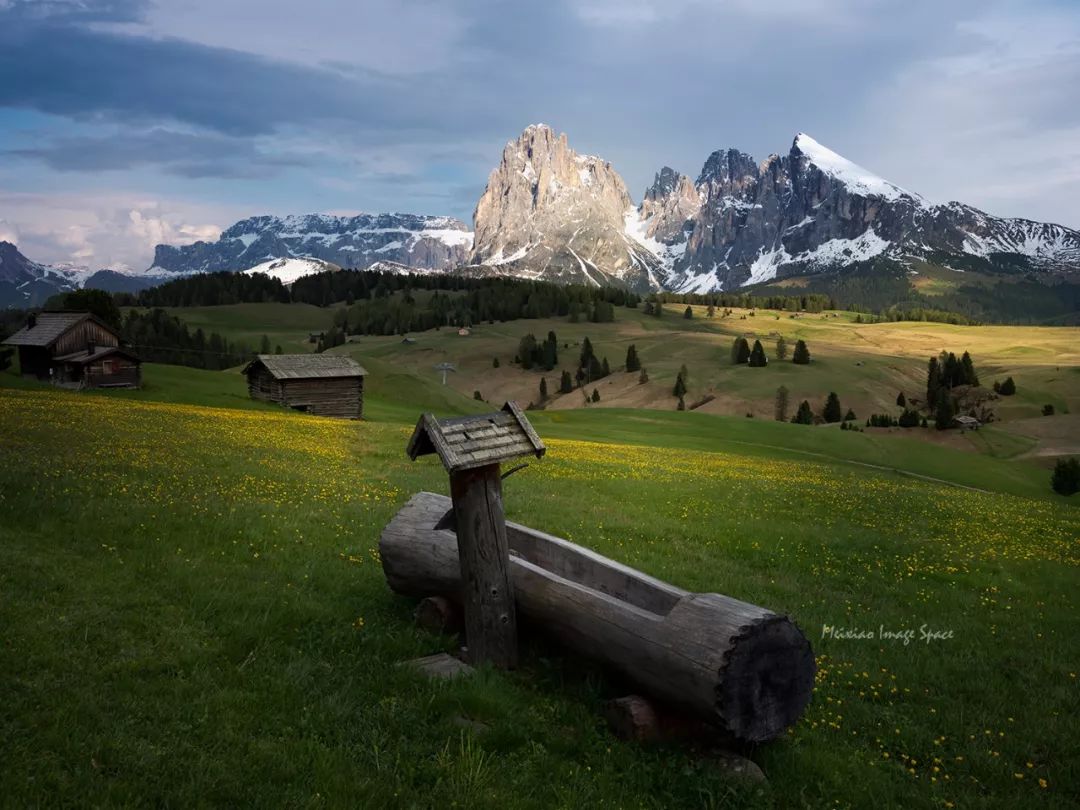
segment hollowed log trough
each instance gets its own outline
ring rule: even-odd
[[[615,668],[649,695],[688,711],[738,740],[757,743],[774,739],[797,721],[811,698],[816,665],[809,641],[788,617],[721,594],[687,592],[567,541],[510,521],[505,523],[517,610],[567,647]],[[382,531],[379,553],[388,583],[395,592],[415,597],[444,596],[460,601],[460,571],[456,538],[451,528],[436,528],[451,507],[450,498],[423,491],[413,496]]]

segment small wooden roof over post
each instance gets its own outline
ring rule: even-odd
[[[514,402],[507,402],[499,412],[438,420],[428,412],[421,416],[407,446],[407,453],[413,461],[419,456],[436,453],[449,473],[453,474],[461,471],[498,463],[527,455],[543,456],[547,449],[520,409]]]
[[[439,420],[428,412],[421,416],[407,446],[407,454],[414,460],[419,456],[436,453],[448,471],[462,585],[460,595],[463,604],[468,658],[474,663],[488,662],[500,668],[513,669],[517,662],[516,614],[503,507],[500,468],[501,462],[527,455],[543,456],[547,449],[520,409],[512,402],[507,402],[499,412]]]

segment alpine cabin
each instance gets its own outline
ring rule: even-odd
[[[312,354],[272,355],[260,354],[244,368],[251,398],[274,402],[286,407],[316,415],[353,419],[360,419],[363,415],[363,393],[365,369],[350,358],[336,355]]]
[[[3,344],[17,347],[22,375],[50,381],[63,387],[76,388],[139,387],[141,383],[141,361],[135,353],[121,346],[120,333],[92,314],[85,312],[43,312],[28,316],[26,326],[5,340]]]

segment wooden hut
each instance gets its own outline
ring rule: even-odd
[[[363,417],[363,387],[366,370],[348,356],[317,354],[271,355],[260,354],[244,368],[251,397],[316,415],[355,419]]]
[[[21,374],[75,388],[98,387],[137,387],[141,385],[141,361],[133,351],[120,346],[120,336],[117,331],[88,312],[42,312],[28,317],[26,326],[3,342],[18,348]]]

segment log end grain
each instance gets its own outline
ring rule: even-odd
[[[810,642],[789,617],[773,614],[741,628],[726,653],[719,674],[716,690],[716,711],[721,727],[738,739],[751,742],[763,742],[774,739],[797,721],[810,701],[814,685],[816,666]]]

